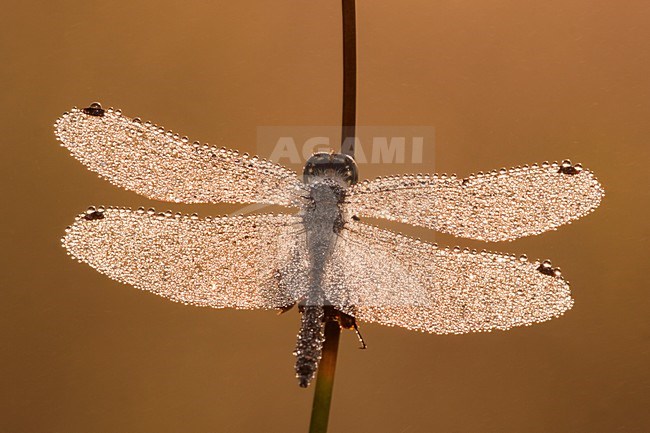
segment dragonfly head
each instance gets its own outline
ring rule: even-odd
[[[352,157],[348,155],[335,153],[320,152],[312,155],[306,163],[303,173],[303,179],[304,183],[309,184],[313,183],[317,180],[325,178],[330,178],[349,186],[358,181],[358,171],[356,163]]]

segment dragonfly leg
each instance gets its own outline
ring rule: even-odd
[[[353,328],[357,336],[360,343],[360,349],[367,349],[367,346],[359,330],[359,328],[355,319],[353,326]]]
[[[354,330],[356,334],[360,344],[360,349],[366,349],[367,346],[359,330],[359,328],[354,317],[350,315],[334,309],[335,319],[343,329]]]

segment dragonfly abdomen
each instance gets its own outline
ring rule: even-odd
[[[296,348],[294,353],[297,358],[295,365],[296,376],[301,387],[307,387],[313,378],[318,367],[318,364],[321,358],[324,339],[324,310],[322,306],[308,305],[301,307],[302,316],[301,321],[301,327],[298,336]]]
[[[301,387],[307,387],[313,378],[321,358],[324,339],[324,307],[328,302],[322,288],[325,270],[333,252],[337,234],[343,225],[343,217],[340,207],[343,191],[343,185],[341,179],[317,177],[309,186],[309,200],[301,213],[303,226],[306,234],[308,261],[308,266],[305,270],[308,274],[309,287],[306,296],[301,302],[300,310],[302,315],[295,353],[296,357],[295,371]]]

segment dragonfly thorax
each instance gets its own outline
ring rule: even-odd
[[[303,220],[307,231],[318,231],[322,233],[332,233],[339,232],[343,225],[343,216],[341,207],[345,197],[346,187],[342,180],[334,177],[326,178],[314,179],[313,183],[307,185],[309,193],[306,205],[303,211]]]
[[[343,201],[347,187],[343,179],[337,178],[335,175],[331,177],[314,178],[313,182],[307,185],[309,190],[309,197],[312,202],[316,204],[324,204],[328,203],[333,204],[338,204]]]
[[[342,208],[348,187],[356,182],[358,178],[357,166],[353,158],[348,155],[343,154],[320,152],[311,156],[305,166],[303,173],[303,179],[308,191],[307,203],[303,213],[305,227],[308,232],[317,230],[323,233],[338,233],[344,225]]]

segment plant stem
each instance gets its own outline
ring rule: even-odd
[[[357,68],[356,51],[356,9],[355,0],[342,0],[343,62],[343,92],[341,153],[354,157],[355,148],[356,102]]]
[[[314,394],[311,419],[309,433],[326,433],[327,431],[334,381],[340,333],[340,327],[337,321],[328,320],[325,324],[325,339],[321,358],[318,370]]]
[[[343,58],[343,98],[342,121],[341,153],[354,157],[355,150],[354,146],[356,117],[356,0],[341,0],[342,8]],[[326,433],[328,426],[341,328],[337,320],[327,320],[325,324],[323,349],[316,380],[309,433]]]

